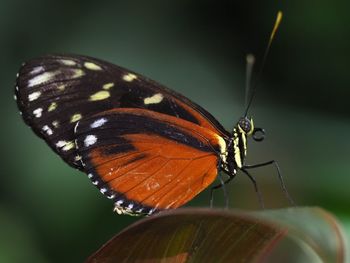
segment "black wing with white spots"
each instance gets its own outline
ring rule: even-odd
[[[214,131],[224,137],[229,136],[222,126],[205,110],[183,96],[170,90],[155,82],[128,70],[98,59],[84,56],[72,55],[49,55],[25,62],[20,70],[17,78],[15,95],[18,106],[25,121],[34,131],[37,135],[44,139],[53,150],[57,153],[70,165],[79,169],[83,170],[79,156],[76,150],[74,128],[79,121],[85,118],[111,109],[126,108],[136,108],[149,110],[183,119]]]

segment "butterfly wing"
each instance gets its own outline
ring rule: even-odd
[[[85,170],[94,185],[98,187],[102,193],[115,202],[115,210],[120,213],[131,214],[150,214],[159,210],[179,207],[187,202],[213,182],[217,174],[222,139],[214,132],[197,124],[168,115],[144,109],[116,109],[95,115],[80,121],[76,128],[76,140],[78,151],[82,158]]]
[[[227,132],[207,111],[183,96],[170,90],[159,84],[140,75],[104,61],[89,57],[73,55],[48,55],[25,63],[20,69],[16,84],[16,93],[17,103],[25,121],[39,137],[43,138],[53,150],[57,153],[70,165],[79,169],[83,170],[80,160],[81,156],[77,152],[74,141],[75,139],[74,128],[77,123],[98,113],[112,109],[121,108],[130,108],[143,109],[179,118],[210,130],[224,137],[228,136]]]

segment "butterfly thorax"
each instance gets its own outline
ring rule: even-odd
[[[242,168],[247,154],[247,137],[253,134],[254,128],[253,120],[246,117],[242,117],[233,129],[231,140],[230,154],[232,157],[232,161],[234,161],[236,167],[238,168]]]

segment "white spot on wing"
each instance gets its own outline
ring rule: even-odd
[[[98,65],[94,63],[90,62],[85,62],[84,65],[84,67],[90,70],[102,70],[102,68]]]
[[[92,128],[97,128],[103,125],[107,122],[107,119],[103,118],[101,118],[93,122],[90,126]]]
[[[56,143],[56,147],[60,148],[66,145],[67,142],[63,140],[61,140]]]
[[[96,143],[97,139],[98,138],[94,135],[87,135],[84,141],[85,148],[86,147],[90,146]]]
[[[35,91],[37,92],[34,92],[28,95],[28,99],[29,101],[33,101],[39,98],[41,94],[41,92],[39,91]]]
[[[117,206],[121,206],[119,205],[123,204],[123,200],[119,200],[115,203]]]
[[[107,196],[108,199],[114,199],[116,195],[114,194]]]
[[[36,66],[38,67],[34,67],[30,73],[32,75],[40,73],[43,71],[44,71],[44,67],[42,66]]]
[[[46,125],[42,127],[42,129],[45,133],[46,132],[47,135],[52,135],[53,133],[52,129],[47,125]]]
[[[156,104],[160,103],[163,99],[163,95],[160,93],[156,93],[158,94],[154,94],[153,96],[145,98],[144,100],[144,104]]]
[[[56,145],[57,148],[62,148],[63,151],[68,151],[74,148],[75,148],[75,143],[72,141],[68,141],[68,142],[64,140],[61,140],[57,142]]]
[[[41,74],[34,77],[28,81],[28,87],[31,87],[45,83],[52,79],[54,76],[58,74],[58,72],[45,72]]]
[[[42,115],[43,108],[42,110],[42,108],[38,108],[34,110],[33,113],[34,114],[36,118],[40,118]]]
[[[147,213],[150,215],[154,213],[156,209],[154,208],[152,209]]]
[[[136,211],[138,213],[142,213],[144,209],[145,208],[141,208]]]
[[[107,189],[105,188],[101,188],[100,191],[102,194],[106,193],[107,191]]]
[[[72,60],[66,59],[61,59],[60,62],[65,65],[68,66],[72,66],[76,65],[76,62]]]
[[[52,125],[56,128],[60,127],[59,126],[59,122],[56,120],[52,122]]]
[[[137,77],[135,74],[129,73],[127,74],[126,74],[121,78],[125,81],[130,82],[138,78]]]
[[[14,95],[14,100],[17,101],[17,97],[18,96]]]

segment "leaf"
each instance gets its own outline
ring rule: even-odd
[[[266,252],[274,243],[286,233],[285,229],[262,222],[254,218],[244,214],[235,214],[227,211],[208,209],[179,209],[166,212],[141,220],[126,229],[116,236],[106,244],[95,254],[89,258],[87,262],[180,262],[227,262],[234,258],[240,259],[241,262],[250,262],[261,254]]]
[[[332,215],[320,208],[294,208],[275,210],[254,211],[250,212],[234,210],[220,210],[201,208],[193,209],[180,209],[168,211],[141,220],[130,226],[114,237],[88,259],[86,263],[139,262],[145,263],[158,262],[166,263],[173,262],[282,262],[344,262],[345,248],[341,228]]]
[[[346,238],[341,226],[333,215],[321,208],[317,207],[300,207],[285,209],[260,211],[255,213],[258,218],[264,218],[281,226],[282,227],[288,227],[288,237],[292,239],[313,259],[308,262],[346,262],[345,259],[346,252],[345,250]],[[293,253],[290,250],[289,253]],[[285,260],[284,263],[288,263]]]

